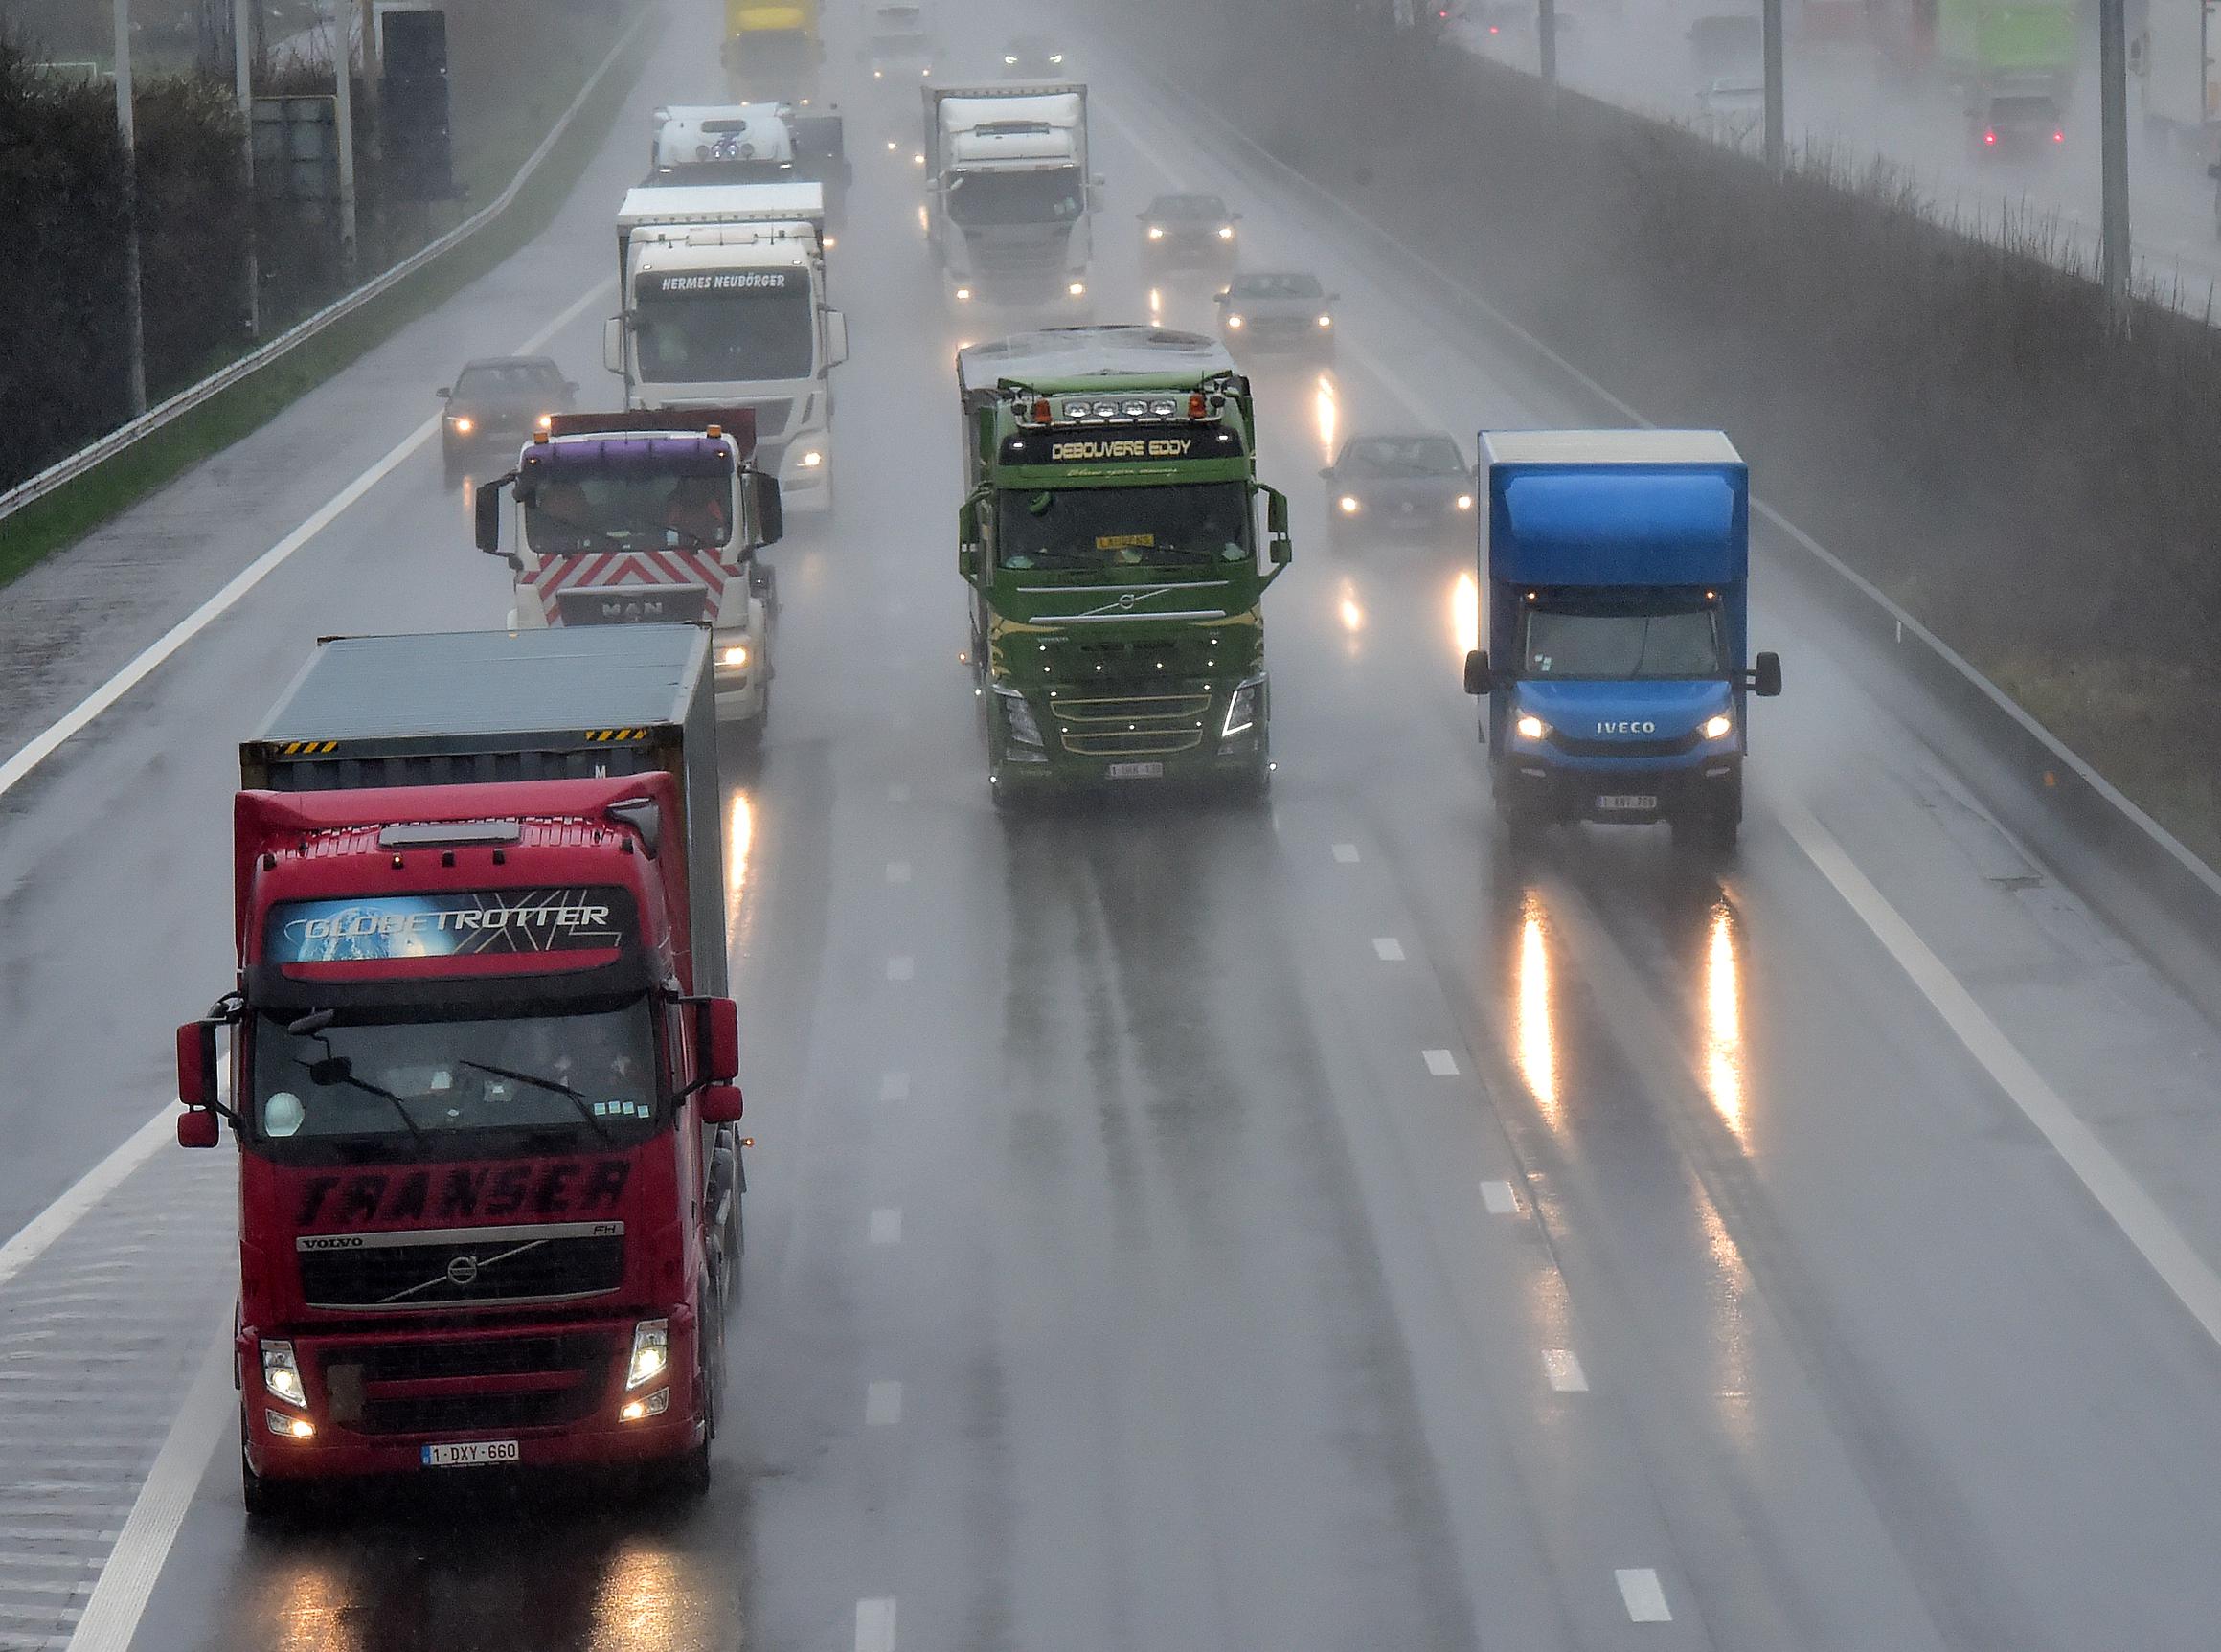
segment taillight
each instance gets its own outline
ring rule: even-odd
[[[1984,146],[1994,146],[1998,140],[1994,129],[1985,130],[1983,138]]]
[[[2055,143],[2064,144],[2064,133],[2062,128],[2054,131],[2053,137]]]

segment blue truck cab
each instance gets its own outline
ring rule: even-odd
[[[1705,847],[1732,846],[1741,819],[1748,696],[1780,692],[1779,659],[1764,652],[1747,667],[1749,499],[1747,465],[1723,432],[1629,429],[1482,432],[1477,448],[1487,487],[1480,525],[1479,581],[1487,645],[1465,659],[1466,691],[1488,698],[1482,737],[1489,749],[1496,811],[1515,836],[1559,821],[1667,822]]]

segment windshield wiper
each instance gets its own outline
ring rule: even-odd
[[[559,1081],[466,1058],[457,1058],[457,1064],[564,1096],[605,1144],[614,1145],[614,1138],[601,1120],[595,1116],[584,1095],[576,1089]]]
[[[295,1063],[310,1074],[310,1078],[322,1088],[333,1083],[346,1085],[390,1101],[416,1143],[422,1144],[426,1140],[423,1130],[414,1120],[403,1098],[388,1089],[357,1077],[348,1068],[348,1057],[330,1056],[313,1062],[291,1056]],[[335,1063],[343,1070],[334,1071]]]

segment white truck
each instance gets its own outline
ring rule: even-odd
[[[754,413],[759,464],[779,480],[788,511],[827,510],[832,502],[831,370],[848,357],[847,319],[828,303],[823,244],[824,191],[815,182],[645,185],[627,192],[619,215],[617,231],[622,313],[605,324],[604,365],[624,378],[626,408],[747,407]]]
[[[1037,323],[1082,323],[1092,316],[1091,274],[1093,215],[1101,180],[1090,173],[1086,86],[1078,83],[1003,83],[984,86],[928,88],[923,94],[929,235],[941,270],[945,296],[955,308],[1010,310]]]
[[[654,111],[649,184],[668,185],[758,182],[814,182],[824,190],[828,249],[833,244],[829,232],[839,226],[850,170],[846,158],[842,118],[837,114],[805,114],[787,102],[759,102],[744,103],[661,106]]]
[[[557,415],[524,448],[512,472],[480,485],[475,493],[475,544],[485,554],[506,556],[514,580],[509,630],[631,623],[707,623],[712,627],[715,715],[751,745],[760,739],[768,718],[777,600],[773,572],[756,554],[782,535],[783,512],[777,482],[754,464],[755,419],[749,408],[705,408]],[[502,493],[512,492],[517,519],[508,549],[502,543]]]

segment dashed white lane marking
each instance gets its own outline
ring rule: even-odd
[[[911,865],[905,861],[892,861],[887,863],[885,871],[886,881],[891,885],[899,885],[908,884],[911,880]]]
[[[1430,1075],[1440,1077],[1457,1076],[1460,1070],[1451,1051],[1439,1049],[1430,1049],[1421,1052]]]
[[[0,1247],[0,1284],[6,1283],[51,1246],[57,1237],[111,1192],[137,1166],[150,1158],[165,1143],[174,1140],[174,1103],[155,1115]],[[98,1300],[97,1294],[76,1294],[65,1300]],[[62,1301],[61,1297],[47,1297],[42,1301]]]
[[[1487,1213],[1498,1215],[1516,1214],[1519,1209],[1517,1198],[1509,1182],[1503,1180],[1489,1180],[1479,1183],[1479,1190]]]
[[[1615,1578],[1630,1619],[1636,1622],[1666,1622],[1673,1620],[1660,1580],[1654,1568],[1616,1569]]]
[[[871,1211],[868,1230],[868,1242],[876,1245],[891,1245],[900,1243],[902,1236],[902,1211],[898,1208],[880,1208]]]
[[[889,959],[886,965],[887,980],[894,982],[906,982],[912,980],[915,974],[915,960],[909,955],[897,955]]]
[[[868,1384],[865,1411],[866,1426],[892,1426],[900,1422],[902,1409],[902,1384],[895,1380],[879,1380]]]
[[[1402,962],[1406,956],[1399,940],[1394,938],[1375,938],[1371,943],[1379,960],[1385,962]]]
[[[1779,818],[1805,854],[1887,950],[1981,1066],[2038,1130],[2213,1342],[2221,1343],[2221,1278],[2196,1252],[2163,1210],[2072,1110],[1810,812],[1793,799],[1778,807]]]
[[[895,1600],[893,1596],[859,1599],[856,1609],[855,1652],[895,1652]]]
[[[350,484],[56,722],[0,765],[0,797],[5,794],[242,599],[275,570],[396,470],[439,431],[442,419],[437,414],[420,424]],[[608,285],[605,277],[520,348],[519,353],[532,354],[605,293]]]
[[[883,1074],[879,1095],[881,1101],[899,1101],[908,1099],[911,1092],[911,1084],[909,1073],[901,1071],[891,1071]]]
[[[1361,858],[1356,845],[1346,843],[1337,843],[1332,846],[1333,858],[1340,864],[1357,864]]]
[[[1589,1385],[1583,1369],[1575,1353],[1567,1349],[1551,1348],[1543,1351],[1544,1364],[1550,1384],[1554,1392],[1576,1393],[1589,1392]]]
[[[911,797],[911,789],[906,783],[895,782],[888,786],[888,797],[890,802],[897,804],[907,803]]]

